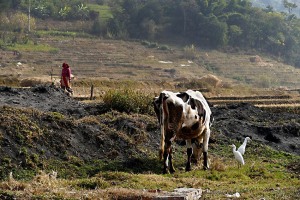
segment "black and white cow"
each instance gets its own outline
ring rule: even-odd
[[[164,165],[163,173],[169,172],[174,174],[175,170],[172,162],[172,142],[176,139],[181,139],[186,140],[187,146],[187,153],[188,159],[186,165],[186,171],[191,171],[191,162],[192,154],[199,160],[202,151],[204,162],[203,160],[204,170],[209,168],[207,155],[208,151],[208,144],[210,135],[211,115],[211,110],[206,100],[199,91],[187,90],[186,92],[174,93],[170,91],[162,91],[158,97],[155,97],[153,104],[160,125],[161,133],[160,151],[159,154],[161,160],[163,157]],[[201,150],[200,144],[202,144],[202,148]],[[192,140],[194,141],[192,145]]]

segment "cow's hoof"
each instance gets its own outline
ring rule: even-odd
[[[187,171],[191,171],[192,169],[191,170],[191,165],[192,164],[188,163],[187,162],[185,170]]]
[[[207,166],[203,166],[204,171],[205,170],[209,170],[209,167]]]
[[[195,164],[196,166],[198,163],[198,159],[197,159],[194,157],[191,158],[191,163]]]
[[[187,171],[191,171],[191,169],[192,171],[191,166],[186,166],[185,170]]]
[[[170,171],[171,174],[175,173],[177,171],[173,168],[171,168]]]

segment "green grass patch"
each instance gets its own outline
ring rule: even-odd
[[[99,188],[101,189],[105,189],[111,186],[110,185],[108,182],[101,178],[89,178],[85,179],[80,179],[74,182],[76,183],[73,185],[79,188],[87,189],[91,189],[90,190]]]
[[[213,149],[209,156],[211,160],[211,167],[216,162],[215,158],[224,153],[222,157],[225,170],[219,171],[213,168],[205,171],[199,167],[190,172],[185,172],[183,168],[186,158],[183,148],[176,147],[175,160],[175,167],[177,167],[175,174],[170,174],[162,175],[161,172],[162,163],[151,158],[139,159],[130,159],[125,162],[115,160],[107,161],[100,160],[91,162],[84,162],[80,159],[76,158],[71,158],[67,161],[48,160],[46,166],[46,171],[58,171],[58,180],[64,180],[64,188],[67,185],[78,190],[82,189],[92,191],[98,189],[108,189],[116,186],[119,188],[142,190],[155,190],[172,191],[176,188],[182,187],[193,188],[202,188],[204,199],[222,199],[226,198],[226,194],[233,194],[237,192],[240,194],[242,199],[256,199],[260,198],[271,199],[295,199],[299,194],[299,187],[300,181],[295,172],[289,171],[286,166],[300,160],[299,156],[291,155],[265,148],[264,146],[251,143],[252,146],[249,145],[248,152],[249,155],[255,151],[262,153],[246,157],[247,161],[245,165],[239,168],[231,154],[226,152],[231,152],[231,148]],[[17,178],[26,178],[27,181],[34,176],[34,171],[22,170],[13,172]]]
[[[71,37],[75,37],[77,34],[77,32],[64,31],[48,30],[50,31],[44,30],[40,30],[36,32],[37,35],[41,37],[42,36],[60,36]]]
[[[89,38],[93,37],[93,36],[87,33],[81,32],[65,31],[49,30],[40,30],[36,32],[37,36],[40,37],[50,36],[57,37],[68,37],[73,38],[77,37],[84,38]]]
[[[23,51],[40,52],[46,52],[55,53],[59,52],[59,49],[57,48],[52,47],[46,44],[37,44],[31,41],[27,42],[29,43],[23,44],[15,44],[12,46],[7,46],[8,51],[9,50],[16,51]]]
[[[91,10],[99,13],[99,18],[105,22],[109,19],[112,18],[113,18],[113,16],[109,6],[105,5],[91,4],[87,4],[88,8]]]
[[[131,113],[129,112],[140,113],[151,113],[153,112],[152,103],[153,98],[152,95],[146,94],[141,93],[140,91],[136,91],[131,89],[122,89],[118,90],[112,89],[107,92],[103,98],[104,103],[109,107],[114,110],[118,110],[116,111]]]

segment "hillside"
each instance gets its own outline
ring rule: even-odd
[[[291,89],[300,88],[300,69],[282,63],[269,57],[262,55],[256,52],[241,52],[233,50],[227,51],[206,50],[197,48],[192,52],[193,57],[191,59],[184,49],[190,45],[182,46],[178,46],[162,44],[156,44],[156,48],[149,48],[140,41],[128,41],[108,40],[92,38],[48,37],[36,38],[36,43],[48,46],[58,50],[52,51],[41,51],[19,50],[18,55],[14,55],[13,51],[5,51],[1,50],[1,70],[0,75],[2,79],[6,77],[18,77],[19,80],[26,78],[39,78],[50,80],[51,72],[57,81],[60,71],[60,65],[65,61],[69,63],[77,80],[86,79],[115,80],[121,80],[123,81],[132,80],[148,82],[167,81],[175,84],[185,80],[196,79],[208,74],[213,74],[217,76],[226,83],[233,84],[240,84],[263,88],[274,88],[285,87]],[[168,46],[168,50],[159,50],[158,46]],[[249,61],[255,56],[259,58],[253,62]],[[18,61],[22,64],[17,68]]]

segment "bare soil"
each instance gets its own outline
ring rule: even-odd
[[[17,163],[26,162],[20,153],[22,147],[26,147],[29,151],[37,153],[46,159],[51,158],[68,159],[71,155],[85,160],[100,159],[112,159],[119,158],[124,161],[124,166],[129,168],[136,165],[139,160],[134,160],[135,155],[149,156],[149,152],[156,153],[159,143],[159,128],[155,115],[127,114],[111,110],[101,103],[86,103],[80,102],[69,96],[60,89],[52,85],[41,85],[31,88],[20,88],[0,87],[0,120],[1,146],[0,155],[2,159],[9,157]],[[209,143],[230,144],[235,138],[242,143],[244,137],[249,136],[254,140],[278,150],[300,155],[300,114],[294,114],[283,111],[274,113],[266,111],[247,103],[239,103],[212,107],[214,122],[212,128],[213,132]],[[21,112],[18,108],[22,108]]]

